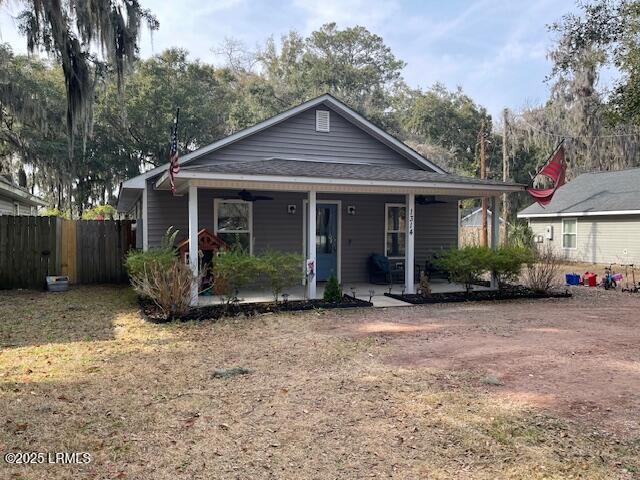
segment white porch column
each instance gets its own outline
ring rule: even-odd
[[[198,191],[197,186],[189,185],[188,196],[189,231],[189,264],[194,276],[198,275],[199,266],[198,249]],[[193,280],[191,290],[191,306],[198,306],[198,293],[199,287],[198,282],[194,281]]]
[[[142,234],[142,239],[143,251],[147,251],[149,247],[148,236],[148,188],[149,188],[148,184],[145,184],[145,187],[142,193],[142,232],[137,231],[135,235]]]
[[[405,257],[405,293],[411,294],[415,293],[414,275],[415,253],[414,249],[415,245],[415,193],[406,194],[406,234]]]
[[[490,233],[491,250],[498,250],[500,243],[499,220],[500,216],[497,208],[497,204],[496,197],[490,197],[489,202],[489,208],[491,212]],[[497,288],[497,278],[492,273],[491,278],[491,288]]]
[[[310,300],[316,298],[316,275],[317,269],[316,246],[316,192],[312,190],[308,192],[308,203],[307,226],[307,246],[308,256],[307,261],[313,261],[313,274],[307,277],[307,295]]]

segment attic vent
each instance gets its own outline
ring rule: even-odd
[[[330,132],[330,112],[322,110],[316,110],[316,131],[321,132]]]

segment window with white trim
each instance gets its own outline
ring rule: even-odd
[[[214,199],[214,212],[215,234],[230,246],[239,245],[248,252],[252,252],[252,211],[253,203],[241,200],[229,199]]]
[[[406,233],[406,206],[403,204],[385,204],[385,255],[390,258],[405,258]]]
[[[574,217],[574,219],[562,219],[562,244],[563,248],[572,249],[577,248],[577,221]]]

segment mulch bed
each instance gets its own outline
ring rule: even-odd
[[[215,320],[222,317],[251,316],[270,313],[300,311],[318,309],[372,307],[373,303],[345,294],[340,302],[327,302],[322,299],[306,300],[293,300],[277,302],[265,302],[230,304],[218,304],[191,308],[187,314],[173,318],[167,318],[152,301],[146,298],[138,297],[143,317],[147,320],[154,323],[162,323],[174,320],[186,321],[197,320]]]
[[[448,303],[476,301],[494,301],[524,299],[561,298],[568,298],[572,296],[568,291],[560,292],[549,292],[545,293],[537,292],[523,286],[511,286],[500,290],[489,290],[465,292],[434,293],[427,297],[424,297],[418,294],[393,294],[385,293],[386,296],[412,304],[425,304]]]

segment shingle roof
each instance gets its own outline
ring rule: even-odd
[[[482,180],[472,177],[438,173],[415,169],[378,166],[363,164],[331,163],[327,162],[273,158],[259,161],[239,162],[230,162],[189,167],[189,166],[182,167],[181,171],[194,172],[257,175],[265,175],[305,177],[332,178],[359,180],[421,182],[448,183],[460,183],[478,185],[502,185],[517,186],[517,184],[506,184],[500,181],[488,180]]]
[[[635,168],[613,172],[598,172],[582,174],[559,189],[555,194],[550,204],[543,208],[536,203],[522,210],[518,215],[520,217],[549,215],[569,213],[589,213],[619,211],[640,210],[640,168]]]
[[[180,165],[184,166],[206,154],[224,147],[279,123],[308,109],[323,104],[328,105],[337,112],[372,136],[399,153],[417,165],[429,168],[440,173],[447,173],[442,168],[387,132],[383,130],[330,94],[326,93],[282,112],[254,125],[227,136],[211,144],[202,147],[181,157],[179,161]],[[136,184],[137,181],[160,175],[168,169],[169,164],[167,163],[123,182],[123,188],[144,188]]]
[[[11,198],[18,199],[26,203],[36,206],[42,206],[47,204],[40,198],[30,193],[28,189],[20,186],[14,182],[1,175],[0,176],[0,190]]]

